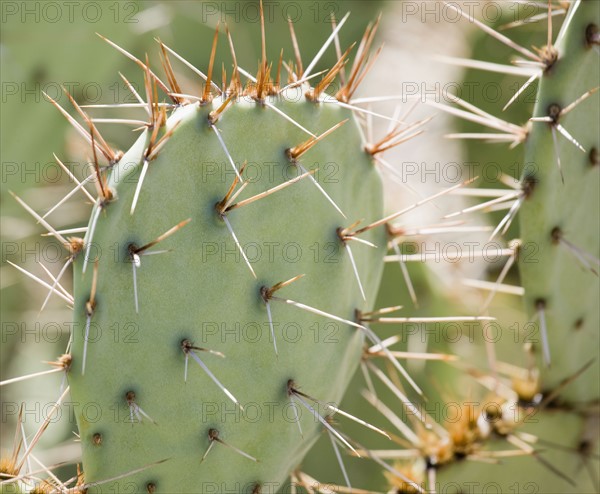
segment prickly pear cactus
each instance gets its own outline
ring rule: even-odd
[[[600,200],[597,151],[600,137],[597,88],[600,69],[597,30],[600,8],[598,2],[581,1],[570,4],[556,40],[549,34],[549,43],[535,54],[479,22],[479,26],[507,45],[536,60],[536,69],[526,87],[536,78],[538,86],[533,118],[520,128],[487,113],[479,122],[506,132],[500,136],[474,136],[487,140],[504,139],[523,145],[523,174],[518,192],[510,189],[498,202],[509,200],[506,214],[491,237],[506,232],[511,220],[519,218],[520,240],[511,247],[515,252],[493,285],[494,292],[502,289],[502,283],[514,261],[518,265],[526,314],[524,321],[517,323],[522,333],[534,336],[525,339],[525,348],[515,340],[510,347],[510,364],[490,359],[491,372],[468,370],[485,391],[477,400],[462,398],[461,402],[444,401],[442,406],[458,408],[457,420],[445,420],[441,429],[420,433],[414,444],[422,450],[420,461],[399,461],[396,466],[418,484],[444,492],[597,492],[598,426],[598,359],[599,298],[598,261],[600,248],[598,234]],[[412,487],[394,475],[388,475],[397,492],[412,492]],[[477,463],[467,460],[498,461],[502,457],[502,465]],[[463,11],[458,12],[473,23],[478,22]],[[546,16],[552,18],[552,6],[549,2]],[[500,66],[492,70],[503,72],[511,69]],[[521,103],[518,92],[511,102]],[[470,66],[482,68],[477,61]]]
[[[584,2],[570,12],[555,47],[559,57],[540,79],[534,118],[542,121],[534,121],[526,143],[524,181],[529,184],[529,191],[520,212],[521,239],[525,244],[537,246],[539,250],[534,257],[535,262],[524,261],[519,264],[525,295],[526,308],[532,317],[537,317],[541,333],[537,350],[543,370],[543,386],[548,390],[554,389],[565,380],[578,373],[584,364],[594,360],[592,366],[562,391],[559,397],[568,402],[591,402],[599,398],[597,353],[600,335],[598,265],[600,246],[597,227],[600,222],[600,196],[598,190],[598,147],[600,143],[600,129],[598,119],[598,94],[593,94],[597,88],[599,71],[598,40],[592,37],[597,33],[600,10],[598,2]]]
[[[224,35],[217,26],[206,75],[159,41],[165,84],[147,58],[145,63],[108,41],[143,70],[145,92],[125,82],[148,121],[109,119],[143,131],[127,152],[112,150],[87,112],[70,96],[77,119],[51,99],[90,146],[94,170],[84,181],[96,184],[96,198],[80,183],[42,218],[19,197],[15,199],[69,250],[67,262],[48,283],[25,271],[53,295],[73,306],[75,322],[66,353],[49,370],[0,382],[4,385],[59,372],[66,376],[59,397],[31,439],[24,434],[25,405],[18,406],[17,430],[11,454],[0,461],[1,492],[23,489],[32,492],[283,492],[288,478],[291,492],[478,492],[596,492],[598,449],[599,204],[598,1],[548,2],[547,11],[524,22],[548,18],[548,45],[531,51],[481,22],[451,1],[437,5],[475,25],[524,57],[518,68],[461,59],[457,64],[531,77],[523,88],[538,84],[534,117],[524,125],[510,123],[458,98],[442,103],[423,97],[424,103],[494,130],[453,136],[522,146],[525,166],[520,185],[509,189],[470,188],[468,195],[494,198],[442,218],[495,209],[508,211],[496,228],[451,222],[410,229],[397,220],[400,215],[474,181],[454,185],[384,217],[379,167],[398,173],[380,154],[416,135],[429,118],[412,123],[373,111],[371,103],[397,101],[406,95],[356,99],[352,96],[376,57],[369,54],[378,23],[369,26],[360,44],[343,52],[337,35],[345,16],[305,70],[291,23],[295,62],[268,64],[261,2],[262,56],[256,77],[238,66],[233,43],[227,31],[233,71],[222,65],[221,86],[214,82],[217,40]],[[417,299],[405,262],[428,260],[427,251],[404,255],[402,242],[410,237],[483,231],[507,245],[492,250],[507,261],[493,281],[469,280],[469,286],[488,291],[475,316],[395,317],[398,271],[382,284],[381,308],[376,302],[384,261],[398,263],[414,305]],[[64,483],[32,453],[70,391],[82,450],[82,471]],[[406,326],[382,341],[370,325],[441,324],[465,320],[481,333],[468,346],[427,341],[437,354],[411,344]],[[65,237],[72,230],[56,231],[44,218],[81,188],[94,204],[83,238]],[[321,435],[330,440],[326,476],[317,480],[304,471],[303,458]],[[523,345],[521,330],[514,340],[490,341],[487,331],[497,315],[497,327],[536,324],[537,338]],[[364,377],[350,393],[367,401],[365,421],[337,407],[359,366]],[[201,91],[183,92],[169,58],[180,60],[204,80]],[[315,67],[324,50],[335,47],[338,62],[317,78]],[[491,304],[498,293],[523,296],[525,312],[508,306]],[[372,476],[345,468],[359,457],[371,459]],[[389,131],[381,140],[372,139],[372,117],[385,120]],[[349,420],[382,436],[362,436],[337,426]],[[415,376],[408,374],[397,358],[426,361]],[[70,265],[74,273],[73,297],[59,282]],[[520,239],[501,239],[518,216]],[[566,14],[559,35],[552,37],[552,17]],[[523,287],[504,283],[516,265]],[[487,244],[468,256],[491,254]],[[370,490],[352,488],[355,476]],[[518,92],[508,104],[521,104]],[[40,463],[41,479],[31,462]]]
[[[500,191],[497,198],[477,206],[479,210],[503,202],[506,210],[490,239],[506,234],[512,219],[519,218],[520,240],[507,244],[514,252],[491,284],[492,295],[515,286],[503,284],[511,266],[518,265],[526,316],[520,322],[512,320],[485,299],[481,312],[493,314],[520,329],[518,337],[486,342],[487,368],[468,363],[463,367],[480,389],[470,390],[471,379],[459,373],[448,381],[471,396],[459,395],[442,396],[436,406],[430,404],[429,428],[417,423],[413,433],[397,428],[419,453],[408,459],[405,450],[385,451],[386,458],[397,458],[394,467],[428,492],[598,492],[598,317],[599,191],[597,151],[600,137],[597,88],[600,69],[597,28],[600,17],[600,4],[583,0],[560,6],[565,17],[556,39],[552,35],[552,11],[558,7],[552,2],[536,19],[550,19],[547,46],[531,51],[447,1],[445,6],[520,54],[533,65],[526,88],[535,80],[538,85],[532,119],[523,126],[512,124],[467,102],[456,100],[468,111],[445,108],[450,112],[493,129],[503,134],[464,134],[460,137],[498,142],[507,141],[522,147],[523,174],[519,187]],[[418,492],[406,479],[388,471],[386,475],[395,493]],[[514,67],[459,60],[460,65],[510,74]],[[524,105],[521,90],[509,103]],[[448,373],[445,368],[436,375],[441,379]]]
[[[155,102],[150,104],[152,120],[140,139],[109,169],[99,170],[99,194],[84,241],[85,251],[74,262],[76,331],[72,343],[72,361],[68,376],[81,438],[86,482],[102,481],[152,465],[151,469],[114,481],[114,488],[135,485],[138,492],[220,492],[224,489],[257,493],[263,485],[274,492],[315,441],[326,417],[336,411],[325,404],[339,402],[360,360],[365,335],[354,314],[371,308],[381,278],[383,250],[353,242],[347,227],[359,219],[367,224],[382,217],[382,185],[350,110],[319,100],[316,90],[305,84],[284,91],[265,80],[243,90],[238,83],[214,98],[208,85],[200,101],[180,103],[169,115]],[[362,241],[385,244],[385,230],[380,228],[361,235]],[[91,403],[99,418],[88,416]],[[258,78],[268,75],[263,65]]]

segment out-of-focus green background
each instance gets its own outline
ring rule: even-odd
[[[42,261],[56,274],[66,253],[57,249],[57,243],[39,235],[44,231],[7,193],[10,189],[41,213],[46,211],[73,186],[55,164],[51,153],[72,165],[80,179],[90,157],[88,148],[42,94],[42,89],[74,113],[59,86],[65,85],[80,104],[129,102],[130,96],[117,72],[121,72],[143,92],[141,70],[94,34],[102,34],[137,56],[158,60],[157,36],[198,68],[206,71],[216,20],[228,23],[240,65],[254,73],[260,52],[260,29],[257,1],[107,1],[97,2],[69,2],[3,1],[0,44],[2,93],[0,146],[2,171],[1,192],[2,263],[0,270],[2,327],[0,380],[46,369],[40,361],[56,359],[66,347],[71,313],[55,296],[42,313],[38,311],[47,293],[5,262],[9,260],[47,279],[35,262]],[[386,95],[398,90],[394,76],[410,81],[415,66],[400,66],[406,51],[422,49],[430,54],[449,54],[438,32],[445,20],[431,16],[408,16],[402,4],[426,5],[434,2],[378,1],[374,0],[318,1],[265,0],[268,58],[276,60],[282,47],[287,61],[294,58],[286,18],[293,20],[305,67],[331,32],[330,16],[333,12],[339,21],[348,10],[352,14],[340,34],[342,50],[360,37],[367,23],[383,13],[379,42],[386,40],[390,77],[366,78],[361,94]],[[14,404],[26,402],[25,429],[31,433],[58,394],[61,378],[55,375],[2,388],[2,455],[11,448],[15,422]],[[410,315],[456,315],[472,309],[458,292],[444,294],[437,279],[426,274],[420,266],[410,266],[421,302],[419,311],[409,307]],[[459,55],[506,63],[512,54],[508,49],[465,25],[444,26],[449,46],[460,41],[464,49]],[[472,70],[461,74],[457,82],[462,88],[496,85],[505,89],[506,98],[497,101],[478,88],[471,92],[470,101],[498,115],[518,79]],[[40,446],[45,463],[77,458],[74,420],[65,413],[60,422],[50,427]],[[458,147],[463,160],[478,163],[477,173],[493,162],[512,175],[519,169],[520,150],[509,152],[503,144],[491,147],[473,143]],[[308,470],[327,481],[342,482],[330,445],[323,439],[305,463]],[[378,306],[412,305],[395,264],[387,268]],[[89,210],[82,195],[76,195],[69,205],[47,217],[51,224],[65,228],[85,225]],[[386,483],[378,468],[366,462],[348,458],[349,470],[355,485],[382,489]],[[426,390],[434,396],[445,387],[445,394],[461,399],[461,382],[450,378],[456,374],[443,363],[429,366],[436,374]],[[102,133],[115,147],[125,149],[135,136],[128,126],[98,124]],[[499,296],[496,314],[507,327],[516,321],[522,323],[518,300]],[[544,43],[544,23],[522,27],[510,34],[528,45]],[[380,418],[355,391],[343,405],[364,418],[382,423]],[[202,85],[197,77],[172,57],[172,63],[186,91],[198,93]],[[508,122],[526,122],[534,102],[530,97],[503,114]],[[221,35],[217,57],[230,72],[231,59],[225,37]],[[96,117],[137,115],[135,110],[119,114],[120,110],[93,110]],[[336,54],[330,48],[318,64],[319,70],[333,66]],[[508,356],[514,351],[513,334],[507,330],[508,342],[498,350]],[[486,355],[479,337],[476,363],[485,367]],[[472,125],[454,121],[457,131],[480,131]],[[447,341],[433,341],[429,349],[447,350]],[[344,429],[358,439],[364,431],[351,426]],[[509,12],[494,21],[498,24],[510,21],[514,15]],[[495,188],[498,184],[484,175],[482,182]],[[423,367],[416,366],[417,378],[423,382]],[[389,196],[405,194],[403,190],[390,189]],[[389,104],[380,110],[390,115],[394,111]],[[428,61],[433,71],[443,63]],[[357,376],[354,390],[360,388],[362,377]],[[380,334],[391,334],[396,329],[384,328]],[[71,284],[66,275],[63,283],[68,290]],[[422,137],[420,146],[427,147],[427,139]],[[518,283],[513,273],[507,282]]]

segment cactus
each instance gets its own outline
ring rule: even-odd
[[[82,445],[86,485],[115,482],[113,488],[135,485],[135,491],[194,492],[226,488],[250,493],[280,485],[318,436],[320,425],[325,425],[337,442],[353,448],[328,422],[347,385],[357,367],[365,336],[375,343],[379,338],[355,320],[357,314],[371,312],[382,272],[384,252],[375,245],[385,243],[381,182],[372,158],[380,149],[364,142],[351,112],[324,93],[345,63],[349,49],[314,88],[305,82],[320,55],[303,71],[299,58],[287,88],[281,85],[281,58],[272,79],[266,57],[263,23],[263,56],[257,77],[242,85],[230,36],[234,67],[229,86],[218,87],[212,80],[219,29],[215,33],[206,81],[200,98],[183,98],[168,59],[170,49],[161,44],[169,88],[143,63],[149,123],[134,145],[124,154],[111,149],[79,105],[70,98],[85,124],[85,129],[49,97],[91,145],[98,193],[84,239],[65,238],[41,218],[37,217],[71,253],[65,267],[73,264],[75,326],[65,359],[57,367],[66,371]],[[346,83],[337,91],[340,102],[349,100],[366,68],[360,55]],[[375,29],[366,32],[361,49],[367,55]],[[158,102],[157,87],[170,94],[170,105]],[[89,404],[94,404],[96,419],[89,417]],[[111,327],[122,334],[107,338]],[[49,289],[58,293],[59,279]]]
[[[418,484],[444,492],[574,492],[598,492],[597,478],[598,364],[598,253],[600,248],[597,232],[599,203],[597,149],[600,132],[598,122],[597,76],[599,69],[597,26],[600,11],[598,3],[582,1],[570,6],[555,44],[550,26],[548,44],[535,54],[517,45],[521,52],[539,61],[539,66],[524,89],[536,78],[538,84],[534,117],[522,128],[485,116],[483,123],[499,124],[504,136],[481,135],[481,139],[508,140],[524,146],[522,174],[519,191],[509,191],[503,200],[514,200],[491,237],[506,232],[513,218],[519,217],[520,240],[512,245],[514,252],[493,289],[497,291],[511,266],[516,260],[524,293],[524,309],[535,330],[524,318],[519,330],[527,342],[517,362],[521,366],[492,370],[506,375],[509,379],[487,381],[491,376],[473,369],[469,371],[488,392],[441,403],[447,407],[458,406],[460,411],[441,424],[441,429],[421,432],[415,439],[423,457],[417,460],[401,461],[395,466]],[[397,476],[387,473],[395,492],[414,492],[413,488]],[[482,464],[463,460],[508,457],[516,455],[521,457],[503,461],[503,466]],[[463,10],[451,7],[473,23],[478,22]],[[519,90],[509,103],[521,104]]]
[[[313,80],[321,51],[304,70],[292,27],[295,61],[287,64],[288,84],[283,83],[282,59],[267,63],[264,18],[262,25],[262,55],[256,77],[239,68],[232,39],[227,31],[233,71],[216,85],[218,26],[205,74],[201,92],[184,95],[169,58],[192,65],[159,41],[166,83],[145,63],[108,41],[143,69],[145,93],[134,95],[148,116],[140,136],[125,154],[108,145],[85,110],[70,96],[79,121],[50,98],[90,145],[97,194],[83,240],[57,231],[16,195],[16,199],[70,252],[58,278],[73,266],[74,298],[54,279],[44,285],[49,293],[73,305],[75,320],[67,351],[46,373],[63,373],[66,378],[52,416],[70,391],[82,449],[82,471],[65,484],[52,475],[40,481],[26,472],[22,486],[33,492],[118,490],[141,492],[282,492],[289,477],[293,492],[351,492],[352,472],[344,466],[348,456],[369,457],[377,474],[365,487],[399,494],[421,492],[596,492],[598,393],[598,160],[597,77],[599,4],[584,0],[564,6],[566,17],[554,44],[550,27],[547,45],[534,53],[495,32],[452,3],[445,6],[534,61],[536,69],[525,87],[538,80],[534,117],[522,127],[485,114],[457,98],[461,110],[436,102],[431,105],[504,132],[478,136],[523,147],[524,172],[518,188],[491,202],[510,205],[491,237],[506,235],[514,218],[519,218],[520,237],[499,252],[508,259],[476,316],[451,318],[389,317],[381,300],[397,299],[382,273],[385,250],[394,249],[386,261],[411,260],[401,252],[406,229],[395,221],[404,213],[467,184],[458,184],[388,216],[383,210],[380,154],[421,132],[422,120],[410,125],[399,122],[379,141],[361,130],[363,115],[380,116],[351,99],[373,60],[369,54],[378,25],[368,26],[348,74],[344,73],[353,45],[343,54],[337,34],[347,18],[336,24],[324,47],[337,46],[337,64]],[[461,358],[461,349],[447,344],[435,354],[396,354],[379,338],[377,324],[469,320],[481,324],[485,336],[490,314],[507,324],[492,301],[515,264],[525,293],[520,343],[502,341],[497,350],[501,358],[484,359],[495,352],[478,347],[479,359]],[[316,480],[300,467],[304,457],[320,436],[326,436],[330,457],[327,477]],[[39,435],[30,443],[17,438],[11,454],[1,462],[1,475],[20,475]],[[435,360],[422,375],[410,375],[396,356]],[[374,408],[356,413],[338,405],[348,389],[351,396],[363,396]],[[533,342],[521,345],[528,319],[536,324]],[[371,435],[341,432],[344,426],[370,430]],[[360,365],[365,381],[352,378]],[[449,388],[435,396],[440,381]],[[520,104],[520,92],[508,103]],[[591,474],[579,474],[582,464]]]
[[[350,244],[351,236],[342,231],[350,218],[364,218],[368,223],[382,216],[381,182],[362,145],[360,135],[347,110],[304,98],[296,102],[272,88],[273,97],[253,86],[241,100],[236,93],[178,107],[163,124],[147,130],[113,168],[92,217],[85,242],[87,248],[116,254],[103,257],[79,279],[79,271],[86,268],[86,258],[80,255],[75,263],[75,310],[77,326],[86,330],[74,333],[69,384],[77,403],[98,403],[104,420],[89,424],[82,409],[76,409],[87,481],[106,479],[168,457],[167,463],[127,480],[165,492],[191,492],[223,485],[249,492],[263,483],[280,483],[316,438],[319,422],[311,413],[328,414],[325,404],[317,406],[306,394],[327,402],[338,402],[357,366],[364,336],[354,318],[355,310],[368,311],[372,307],[382,270],[382,250]],[[102,338],[86,340],[91,321],[100,329],[131,322],[137,330],[135,350],[128,342]],[[360,237],[380,244],[384,230]],[[310,126],[318,136],[310,136],[298,126]],[[170,251],[151,258],[144,255],[166,249]],[[331,166],[337,167],[328,181],[326,173]],[[355,196],[372,198],[367,202],[353,200]],[[292,419],[298,413],[300,432]]]
[[[535,113],[536,121],[550,116],[551,122],[534,122],[526,143],[525,162],[530,166],[525,169],[524,181],[532,187],[520,211],[521,240],[539,247],[538,263],[519,263],[528,313],[543,318],[545,325],[540,323],[544,343],[538,349],[543,369],[542,383],[545,389],[552,389],[579,371],[584,363],[594,360],[592,367],[561,392],[561,400],[577,403],[592,403],[600,397],[596,376],[598,372],[597,351],[599,316],[597,301],[599,296],[596,259],[600,250],[600,244],[595,229],[599,222],[598,167],[597,151],[600,132],[598,122],[591,116],[599,101],[594,93],[598,88],[597,72],[599,64],[591,33],[596,28],[600,12],[595,2],[583,2],[576,11],[571,12],[556,44],[558,58],[540,79]],[[572,202],[568,197],[578,197]]]

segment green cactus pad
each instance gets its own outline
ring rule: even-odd
[[[151,131],[146,131],[113,169],[107,184],[114,198],[102,204],[92,238],[88,229],[88,249],[75,263],[75,310],[77,326],[73,343],[73,362],[69,376],[81,439],[86,482],[102,481],[150,465],[146,470],[115,482],[121,487],[160,492],[251,492],[260,484],[266,492],[274,492],[324,429],[317,418],[296,398],[303,434],[299,431],[288,391],[289,379],[304,393],[324,402],[339,402],[360,360],[364,337],[362,330],[274,298],[289,299],[354,322],[355,311],[371,308],[381,278],[383,250],[351,242],[351,249],[367,300],[363,300],[350,258],[337,230],[361,219],[365,225],[382,217],[381,183],[349,110],[330,104],[268,97],[267,101],[318,136],[345,119],[350,119],[313,147],[294,164],[285,152],[311,137],[262,102],[241,99],[228,107],[215,124],[238,169],[247,161],[244,177],[248,184],[236,201],[254,196],[302,174],[298,164],[315,171],[315,180],[348,218],[344,218],[308,176],[261,199],[225,213],[257,277],[252,274],[215,206],[222,200],[236,176],[208,116],[223,103],[219,98],[206,105],[190,104],[174,110],[165,125],[173,133],[148,167],[134,212],[130,213]],[[272,340],[266,304],[260,290],[302,274],[306,276],[277,291],[270,300],[277,353]],[[150,249],[139,253],[139,266],[134,268],[132,250],[153,240],[190,217],[190,222]],[[385,246],[385,231],[381,228],[367,232],[363,239]],[[240,404],[236,405],[199,364],[198,358]],[[183,341],[225,356],[187,347],[187,382],[183,382],[186,357]],[[333,414],[327,407],[303,398],[322,416]],[[134,269],[136,273],[139,313],[134,300]],[[88,344],[84,345],[87,317],[90,321]],[[95,268],[97,272],[95,296],[91,296]],[[258,462],[233,450],[237,447]],[[148,257],[145,252],[168,250]],[[85,374],[81,369],[86,345]]]
[[[599,96],[596,92],[554,123],[534,122],[526,143],[525,177],[534,185],[520,211],[520,225],[521,237],[528,254],[522,257],[519,264],[527,309],[532,316],[539,318],[542,312],[547,327],[548,355],[544,358],[543,334],[539,335],[537,349],[543,369],[542,384],[546,390],[553,390],[565,380],[575,376],[586,363],[595,360],[591,368],[575,379],[560,392],[561,399],[576,403],[594,401],[600,397],[598,382],[598,355],[600,318],[598,266],[588,256],[599,258],[600,246],[597,229],[600,222],[599,165],[593,163],[593,153],[600,147],[600,129],[597,114]],[[563,109],[597,87],[600,64],[598,53],[587,41],[587,33],[600,17],[600,4],[585,0],[567,19],[556,46],[560,58],[541,78],[534,117],[545,117],[552,111]],[[580,145],[571,142],[556,128],[561,125]],[[553,133],[554,131],[564,179],[563,183],[558,165]]]

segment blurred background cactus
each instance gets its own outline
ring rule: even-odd
[[[398,118],[411,108],[410,122],[435,115],[423,134],[384,155],[397,171],[383,170],[387,211],[394,212],[461,180],[477,176],[478,197],[453,195],[419,208],[401,222],[407,231],[442,223],[442,217],[494,198],[500,204],[452,218],[486,231],[460,231],[461,224],[451,223],[454,233],[399,237],[406,256],[450,245],[435,262],[406,263],[414,291],[409,290],[398,262],[387,263],[376,307],[404,306],[404,316],[490,315],[498,319],[490,323],[372,325],[382,337],[400,335],[394,351],[437,353],[439,360],[408,359],[407,368],[424,392],[427,402],[403,389],[439,426],[423,427],[375,372],[356,374],[341,408],[397,435],[395,444],[351,424],[341,430],[380,461],[343,456],[353,487],[379,492],[414,492],[398,472],[433,492],[432,480],[437,481],[437,492],[598,492],[598,277],[598,161],[598,94],[590,94],[558,122],[528,122],[531,117],[546,117],[553,103],[564,109],[598,86],[598,32],[600,1],[451,2],[463,6],[464,16],[440,2],[410,1],[266,2],[268,59],[277,61],[281,48],[289,59],[294,52],[286,19],[292,18],[303,56],[310,59],[331,32],[331,17],[352,12],[339,37],[342,48],[361,38],[366,23],[383,13],[375,44],[386,43],[380,57],[359,90],[357,97],[404,95],[399,100],[375,101],[360,106]],[[74,164],[79,178],[84,177],[90,150],[44,98],[41,90],[65,103],[59,84],[66,86],[80,104],[124,102],[129,92],[116,73],[121,71],[137,88],[143,88],[143,72],[93,34],[100,33],[142,59],[147,52],[157,59],[157,37],[197,67],[205,69],[217,21],[226,21],[235,40],[237,57],[248,65],[260,58],[260,29],[257,0],[206,2],[64,2],[2,2],[2,265],[1,269],[2,351],[1,381],[37,372],[63,352],[69,338],[70,311],[56,298],[39,314],[46,292],[4,261],[10,261],[43,276],[37,262],[41,251],[46,264],[62,262],[64,255],[49,238],[38,236],[43,229],[6,193],[10,189],[38,211],[45,212],[72,188],[67,177],[59,171],[52,153]],[[11,457],[20,403],[25,403],[23,425],[28,439],[34,434],[58,397],[63,375],[57,374],[2,387],[2,459]],[[73,478],[81,454],[71,410],[66,406],[36,446],[35,455],[44,465],[61,465],[52,471],[61,479]],[[303,471],[324,484],[343,485],[347,483],[326,433],[296,472],[295,481],[308,480]],[[505,264],[513,256],[488,256],[495,261],[454,262],[451,252],[485,247],[514,248],[515,265]],[[68,207],[53,212],[52,223],[67,228],[86,224],[84,208]],[[475,17],[540,58],[512,65],[525,54],[479,28],[467,15]],[[134,136],[114,125],[101,126],[104,137],[120,149],[128,149]],[[491,232],[521,198],[522,209],[504,234],[488,241]],[[543,72],[503,113],[503,107],[535,70]],[[367,118],[375,136],[385,135],[390,122]],[[522,263],[545,244],[544,251],[561,258]],[[325,53],[317,69],[328,69],[338,60],[333,48]],[[548,49],[548,16],[559,61],[543,66],[554,54]],[[397,386],[394,371],[380,359],[370,359]],[[440,93],[457,95],[481,111],[438,97]],[[188,87],[200,86],[187,70],[175,70]],[[569,335],[544,347],[544,333]],[[216,59],[227,59],[230,47],[221,42]],[[393,414],[409,425],[412,434],[394,424]],[[566,18],[571,20],[571,33],[558,34]],[[487,67],[464,60],[490,61],[503,67]],[[493,132],[496,136],[477,140],[472,133]],[[555,129],[559,122],[576,143]],[[114,116],[109,111],[97,110],[97,118]],[[481,117],[465,119],[456,109]],[[472,138],[447,140],[448,133]],[[544,171],[531,181],[531,168]],[[520,251],[508,240],[521,238]]]

